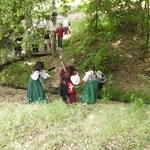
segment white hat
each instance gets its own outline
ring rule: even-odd
[[[71,76],[71,81],[74,85],[78,85],[80,82],[80,78],[78,74],[74,75]]]

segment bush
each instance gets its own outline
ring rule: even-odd
[[[102,45],[100,49],[96,55],[95,58],[94,63],[98,69],[102,70],[103,71],[108,71],[108,67],[107,63],[109,58],[108,59],[108,55],[109,49],[107,45]]]
[[[108,79],[108,83],[106,84],[104,89],[102,91],[102,95],[108,94],[110,96],[110,100],[114,101],[127,102],[132,102],[136,100],[137,99],[141,99],[146,103],[150,103],[150,94],[145,92],[141,91],[134,89],[136,90],[124,90],[117,87]]]
[[[3,70],[4,71],[0,73],[0,82],[6,85],[11,86],[23,87],[27,87],[28,80],[29,76],[30,75],[32,70],[31,66],[28,65],[21,62],[22,63],[18,62],[20,63],[15,63],[11,65],[7,68]]]

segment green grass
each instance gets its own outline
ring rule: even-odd
[[[74,65],[77,66],[80,71],[85,70],[94,64],[96,68],[101,70],[102,71],[108,71],[116,69],[116,66],[124,61],[122,59],[120,56],[120,53],[112,48],[111,43],[112,41],[116,41],[117,37],[118,39],[118,34],[110,31],[106,28],[105,30],[101,30],[98,32],[90,31],[92,30],[88,28],[88,23],[86,19],[79,19],[81,20],[71,22],[71,34],[70,38],[64,40],[64,50],[65,48],[64,54],[64,58],[74,60]]]
[[[3,69],[0,73],[0,83],[3,83],[5,85],[10,86],[14,87],[12,86],[18,87],[25,88],[27,87],[29,78],[31,73],[32,73],[32,69],[36,62],[37,61],[39,61],[39,58],[30,58],[32,59],[28,59],[24,61],[20,61],[12,64]],[[44,65],[45,70],[47,70],[52,67],[51,63],[53,60],[53,58],[49,57],[44,57],[40,59],[44,60]],[[51,75],[54,72],[50,72]],[[33,64],[30,64],[31,63]]]
[[[106,89],[105,87],[102,91],[103,94],[101,95],[105,95],[105,94],[109,95],[112,101],[128,102],[131,102],[136,99],[141,99],[146,103],[150,103],[150,93],[146,91],[137,89],[124,90],[117,87],[115,85],[107,86],[107,83],[106,85]]]
[[[82,106],[80,103],[69,105],[64,104],[61,100],[56,100],[49,104],[40,104],[24,105],[16,103],[4,103],[6,102],[0,104],[0,138],[0,149],[5,150],[19,150],[23,149],[34,150],[47,150],[45,149],[54,150],[106,150],[110,149],[119,150],[148,150],[148,144],[150,137],[150,128],[149,124],[150,124],[149,110],[150,106],[146,106],[139,102],[131,104],[114,103],[105,104],[99,103],[92,105],[86,106]]]
[[[27,87],[28,79],[32,71],[32,66],[30,66],[24,62],[22,61],[20,62],[14,63],[11,65],[10,65],[6,68],[0,72],[0,82],[6,84],[4,85],[12,86]]]

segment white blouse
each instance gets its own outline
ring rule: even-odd
[[[85,82],[90,81],[96,80],[94,73],[92,70],[89,70],[89,71],[85,73],[85,75],[82,80]]]
[[[40,77],[43,79],[48,79],[46,78],[50,77],[48,73],[44,70],[40,70],[42,71],[35,71],[31,74],[31,78],[34,80],[36,80]]]
[[[95,72],[92,70],[90,70],[87,72],[86,73],[82,80],[85,82],[90,81],[97,81],[101,83],[102,83],[106,82],[106,78],[104,74],[100,71],[95,71]]]
[[[71,81],[74,85],[78,85],[80,82],[80,78],[78,74],[74,75],[71,76]]]

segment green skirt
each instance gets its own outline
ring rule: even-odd
[[[91,104],[95,103],[98,96],[98,90],[99,92],[98,88],[99,90],[98,86],[98,82],[96,81],[89,81],[85,84],[82,94],[82,103],[85,104]]]
[[[46,101],[44,90],[42,85],[39,79],[37,80],[32,80],[30,77],[28,85],[27,94],[26,102],[29,103],[35,102],[38,103],[45,103]]]

